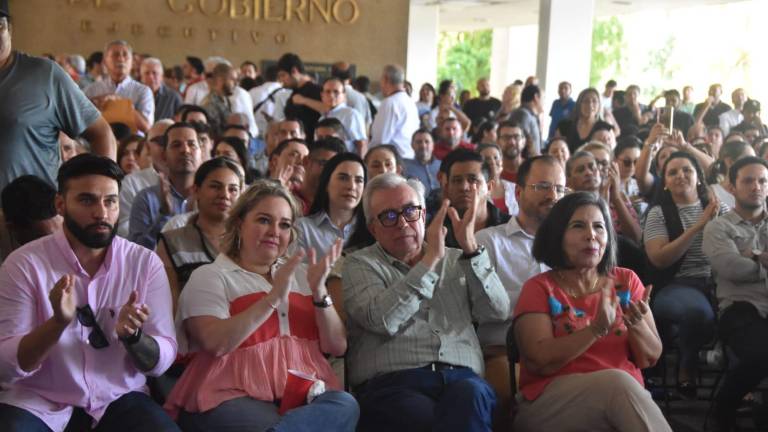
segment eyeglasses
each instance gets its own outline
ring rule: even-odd
[[[622,163],[625,168],[629,168],[633,166],[637,163],[638,160],[636,159],[630,159],[626,158],[628,159],[621,159]]]
[[[94,327],[88,337],[88,343],[95,349],[101,349],[109,346],[109,342],[99,325],[91,308],[87,303],[85,306],[76,308],[77,314],[77,318],[81,325],[88,327]]]
[[[537,183],[528,185],[525,186],[532,188],[535,192],[541,192],[554,190],[557,195],[564,195],[570,192],[569,188],[563,185],[556,185],[546,182]]]
[[[500,139],[504,141],[517,140],[519,140],[523,138],[523,134],[504,134],[499,136]]]
[[[398,211],[392,209],[381,212],[377,217],[382,226],[387,227],[392,227],[398,224],[401,215],[408,222],[413,222],[418,220],[421,216],[422,210],[422,206],[418,205],[409,205]]]

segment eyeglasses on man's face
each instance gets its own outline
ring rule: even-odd
[[[383,227],[392,227],[398,224],[401,215],[404,218],[406,222],[415,222],[421,217],[422,209],[423,209],[421,205],[408,205],[399,211],[392,209],[386,210],[378,214],[377,218]]]
[[[564,195],[570,192],[569,188],[563,185],[557,185],[547,182],[538,182],[540,183],[530,184],[525,186],[532,188],[536,192],[546,192],[554,190],[557,195]]]

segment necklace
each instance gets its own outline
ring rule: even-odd
[[[571,297],[579,297],[565,285],[569,282],[566,279],[558,269],[555,274],[562,282],[561,288]],[[582,295],[586,295],[590,294],[594,292],[597,284],[601,277],[598,275],[593,282],[589,290]]]

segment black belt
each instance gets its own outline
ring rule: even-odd
[[[458,366],[442,362],[434,362],[426,365],[421,368],[424,369],[430,370],[434,372],[438,372],[444,370],[463,369],[467,367],[463,366]]]

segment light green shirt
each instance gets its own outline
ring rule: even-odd
[[[411,267],[388,254],[378,243],[347,256],[342,273],[345,309],[348,315],[347,323],[349,346],[347,355],[351,385],[357,385],[380,374],[401,370],[421,367],[433,362],[440,362],[469,367],[479,374],[483,373],[483,358],[473,322],[503,321],[508,317],[510,300],[490,262],[486,251],[470,259],[462,259],[462,250],[447,247],[445,255],[437,264],[434,271],[429,271],[421,262]]]
[[[755,250],[764,251],[768,250],[768,217],[764,217],[759,223],[755,225],[743,219],[733,210],[707,224],[704,232],[703,249],[709,259],[717,284],[717,294],[720,312],[735,302],[742,301],[748,302],[755,306],[763,318],[768,317],[768,274],[765,267],[755,260],[744,256],[742,252]]]

